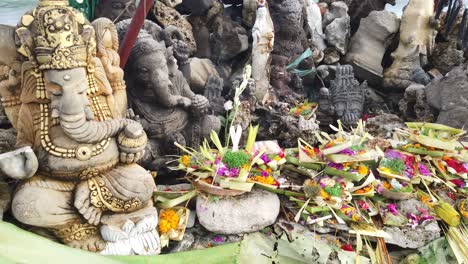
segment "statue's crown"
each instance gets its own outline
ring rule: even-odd
[[[79,67],[86,67],[95,51],[94,32],[93,27],[87,24],[83,14],[70,7],[67,0],[40,0],[37,8],[31,12],[24,15],[18,25],[17,34],[20,44],[18,52],[29,58],[29,60],[35,62],[40,70],[55,69],[67,69]]]

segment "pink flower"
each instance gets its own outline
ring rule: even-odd
[[[217,243],[221,243],[225,242],[225,239],[221,236],[217,235],[213,237],[213,242]]]
[[[465,186],[465,182],[463,180],[459,179],[453,179],[455,180],[450,180],[450,182],[454,184],[459,188],[464,188]]]
[[[387,206],[387,210],[393,214],[394,215],[398,215],[397,206],[396,204],[388,204]]]
[[[429,170],[424,164],[420,163],[418,163],[418,168],[420,173],[425,176],[430,176],[431,174]]]

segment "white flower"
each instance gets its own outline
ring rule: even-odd
[[[230,100],[229,100],[225,102],[224,104],[224,108],[227,112],[228,111],[233,109],[233,102]]]

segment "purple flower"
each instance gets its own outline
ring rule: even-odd
[[[403,159],[403,158],[402,154],[396,151],[392,150],[388,150],[385,154],[385,157],[391,159]]]
[[[341,154],[351,156],[355,155],[357,152],[349,149],[350,148],[346,149],[345,149],[339,152],[339,154]]]
[[[376,188],[377,193],[381,194],[382,193],[384,189],[383,184],[382,185],[381,183],[377,185],[377,190]]]
[[[332,168],[334,168],[338,170],[343,170],[344,168],[345,167],[341,164],[339,163],[335,163],[332,162],[328,163],[328,166]]]
[[[269,158],[266,154],[262,154],[264,155],[260,155],[262,156],[260,157],[265,164],[267,164],[272,160],[270,159]]]
[[[429,170],[424,164],[420,163],[418,163],[418,168],[420,173],[425,176],[430,176],[431,174]]]
[[[388,204],[387,206],[387,210],[393,214],[394,215],[398,215],[397,206],[396,204]]]
[[[262,171],[261,174],[263,177],[268,177],[269,176],[268,172],[264,171]]]
[[[415,215],[411,213],[409,213],[408,212],[407,217],[412,228],[414,228],[419,225],[419,218]]]
[[[213,237],[213,241],[216,243],[221,243],[225,242],[225,238],[221,236],[217,235]]]
[[[228,169],[224,164],[220,164],[218,167],[217,171],[217,175],[220,176],[224,176],[226,172]]]
[[[229,177],[237,177],[239,175],[240,171],[240,169],[238,168],[231,168],[229,169],[228,169],[224,172],[224,176]]]

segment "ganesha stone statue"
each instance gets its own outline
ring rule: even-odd
[[[166,154],[170,154],[175,149],[174,142],[195,147],[199,147],[203,138],[208,137],[211,130],[220,131],[220,122],[218,118],[208,114],[210,103],[207,98],[192,91],[184,75],[179,69],[176,57],[178,45],[173,45],[167,33],[156,24],[150,21],[146,21],[131,52],[128,63],[125,68],[125,77],[127,82],[129,102],[134,111],[140,118],[144,128],[150,138],[152,157],[155,160]],[[122,38],[128,27],[128,21],[121,21],[117,26],[120,35]],[[178,54],[179,60],[183,57]]]
[[[19,96],[11,105],[19,107],[19,115],[8,115],[17,132],[17,151],[0,156],[0,170],[10,177],[19,179],[20,183],[14,193],[11,207],[14,217],[24,224],[48,229],[67,245],[104,254],[158,254],[160,250],[159,237],[156,229],[158,216],[151,199],[156,184],[150,173],[135,163],[143,156],[147,137],[141,125],[133,120],[122,118],[126,106],[114,98],[110,79],[114,84],[117,78],[122,78],[122,74],[115,74],[96,57],[96,48],[101,46],[102,36],[96,44],[95,30],[82,14],[70,7],[67,0],[40,0],[36,8],[22,17],[16,29],[16,46],[22,74],[17,86],[13,88]],[[113,64],[118,59],[114,57],[108,64]]]

